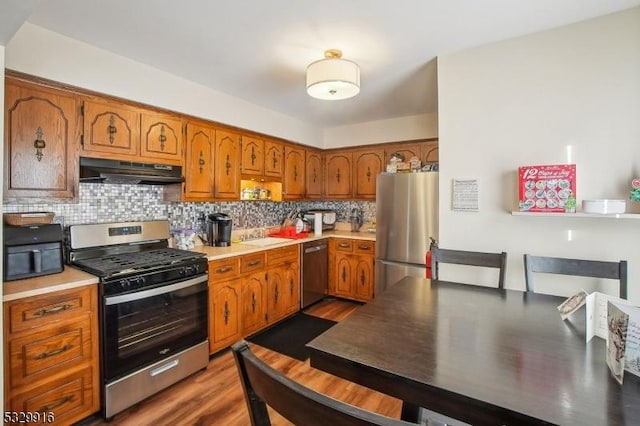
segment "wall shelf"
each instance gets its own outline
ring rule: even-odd
[[[531,212],[513,211],[510,213],[514,216],[524,216],[547,217],[583,218],[613,219],[640,219],[640,214],[629,213],[613,214],[608,214],[586,213],[580,212],[572,213],[568,213],[540,212]]]

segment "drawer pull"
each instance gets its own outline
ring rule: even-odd
[[[365,245],[360,245],[359,244],[358,249],[363,250],[371,250],[371,246]]]
[[[34,315],[37,316],[42,317],[47,315],[59,313],[59,312],[68,310],[68,309],[72,308],[72,304],[63,304],[65,305],[60,305],[50,309],[41,309],[35,312]]]
[[[233,269],[231,266],[224,266],[226,267],[221,267],[216,269],[215,272],[216,273],[224,273],[229,271]]]
[[[254,261],[249,261],[246,265],[250,267],[258,265],[262,262],[259,260],[252,260]]]
[[[43,359],[60,354],[72,348],[72,345],[66,344],[60,348],[39,354],[34,358],[39,360]]]
[[[60,399],[56,402],[43,406],[37,410],[35,411],[40,412],[46,412],[53,411],[54,409],[59,407],[73,400],[73,395],[67,395]]]
[[[348,243],[339,243],[338,246],[342,248],[350,248],[350,244]]]

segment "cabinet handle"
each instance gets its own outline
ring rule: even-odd
[[[47,358],[64,352],[72,348],[72,345],[66,344],[60,348],[39,354],[34,358],[39,360]]]
[[[313,169],[313,182],[316,183],[317,178],[317,174],[315,166]]]
[[[224,306],[224,310],[223,314],[224,318],[224,324],[227,325],[228,325],[229,315],[230,317],[230,312],[227,301],[225,301]]]
[[[218,268],[215,271],[215,273],[224,273],[229,271],[233,269],[231,266],[226,266]]]
[[[340,243],[339,242],[338,247],[343,248],[349,248],[350,246],[350,244],[348,243]]]
[[[340,183],[341,177],[340,169],[338,167],[336,177],[338,183]]]
[[[279,296],[278,286],[276,284],[274,292],[274,300],[276,304],[277,304]]]
[[[230,174],[230,170],[232,165],[231,166],[230,160],[230,156],[228,153],[226,156],[225,168],[225,172],[227,176]]]
[[[59,313],[59,312],[68,310],[68,309],[72,308],[72,304],[63,304],[65,305],[60,305],[50,309],[41,309],[35,312],[34,315],[37,316],[42,317],[48,315]]]
[[[73,396],[71,395],[66,395],[58,400],[58,401],[51,404],[45,405],[35,411],[42,413],[43,412],[49,412],[56,408],[61,406],[68,402],[73,400]]]
[[[205,164],[204,155],[202,149],[199,154],[199,158],[198,162],[199,166],[199,172],[202,173],[203,173],[203,168]]]
[[[248,266],[250,267],[255,266],[261,263],[261,261],[259,260],[252,260],[247,263],[247,267]]]
[[[272,158],[273,162],[273,169],[276,169],[277,163],[277,159],[276,152],[274,149]]]
[[[364,287],[365,281],[365,277],[364,270],[361,270],[360,281],[361,281],[361,285],[363,285]]]
[[[252,312],[255,313],[256,309],[256,303],[255,292],[252,292],[252,301],[251,299]]]
[[[160,129],[160,134],[158,138],[160,143],[160,147],[161,151],[164,151],[167,138],[165,132],[165,128],[163,124]]]
[[[294,290],[294,286],[293,279],[290,279],[290,295],[293,296]]]
[[[359,244],[358,249],[363,250],[371,250],[372,247],[367,245],[360,245]]]
[[[251,148],[251,157],[250,155],[251,160],[251,164],[252,166],[255,165],[255,161],[257,158],[256,154],[255,153],[255,148],[253,145]]]
[[[297,176],[298,174],[297,169],[297,165],[294,165],[294,171],[293,173],[294,177],[294,181],[297,181]]]
[[[367,181],[370,182],[371,174],[370,165],[369,167],[368,165],[366,174],[367,178]]]
[[[342,281],[345,282],[346,280],[346,269],[344,266],[342,269]]]
[[[107,130],[109,137],[109,143],[113,145],[115,141],[115,136],[117,132],[117,128],[115,125],[115,118],[113,114],[111,114],[109,120],[109,127],[108,125]]]
[[[36,154],[35,154],[38,161],[41,161],[44,155],[42,151],[46,146],[45,140],[43,138],[43,131],[41,127],[38,127],[36,131],[36,138],[34,141],[34,147],[36,150]]]

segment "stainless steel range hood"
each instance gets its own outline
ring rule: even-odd
[[[156,164],[117,160],[88,158],[80,157],[80,182],[123,184],[138,184],[161,185],[179,183],[184,181],[182,174],[182,168],[178,166],[154,163]]]

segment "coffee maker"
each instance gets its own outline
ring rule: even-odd
[[[226,213],[213,213],[208,215],[207,220],[207,241],[209,245],[225,247],[231,245],[231,240],[232,220]]]

